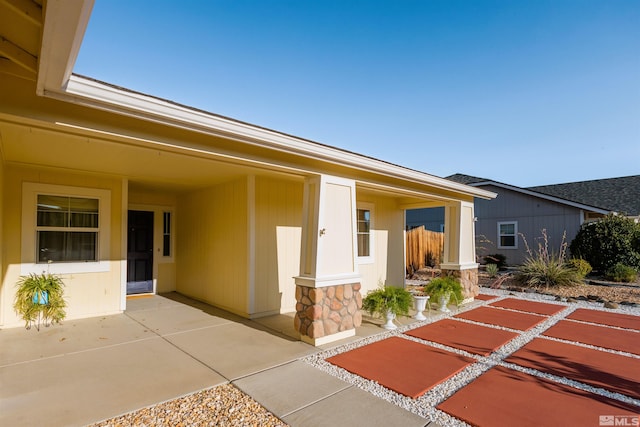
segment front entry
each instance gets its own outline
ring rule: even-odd
[[[127,295],[146,293],[151,293],[154,291],[153,286],[153,253],[154,213],[146,211],[140,211],[130,210],[128,213],[128,233],[127,276]]]

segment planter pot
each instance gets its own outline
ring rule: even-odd
[[[447,295],[440,296],[439,301],[440,306],[439,309],[442,312],[449,313],[450,311],[447,306],[450,299],[450,294],[445,294]]]
[[[387,311],[386,316],[386,323],[382,325],[382,328],[389,330],[393,330],[397,329],[397,327],[393,322],[394,318],[395,320],[396,315],[390,311]]]
[[[419,320],[426,320],[426,318],[423,314],[423,312],[426,308],[426,305],[430,297],[428,296],[418,296],[414,295],[413,297],[414,303],[414,308],[416,312],[416,313],[413,317],[414,319]]]

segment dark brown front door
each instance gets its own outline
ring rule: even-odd
[[[128,244],[127,267],[127,294],[149,293],[153,292],[153,238],[154,224],[153,226],[154,213],[145,211],[136,211],[130,210],[128,213]]]

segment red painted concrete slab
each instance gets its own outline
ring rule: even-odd
[[[565,305],[552,304],[511,298],[507,298],[500,301],[489,304],[491,306],[504,308],[536,314],[547,315],[553,315],[568,307]]]
[[[629,330],[623,330],[565,320],[561,320],[553,326],[543,333],[544,335],[569,341],[573,341],[605,348],[640,355],[640,332]]]
[[[563,377],[604,389],[623,394],[636,399],[640,399],[640,360],[634,358],[547,339],[536,338],[504,360],[506,362],[516,364],[561,377]]]
[[[470,358],[398,337],[392,337],[328,358],[327,361],[357,375],[377,382],[384,387],[413,398],[417,398],[431,388],[453,376],[475,360]]]
[[[527,313],[520,313],[484,306],[486,307],[479,307],[461,314],[454,316],[455,317],[492,325],[496,325],[518,330],[526,331],[532,328],[539,323],[547,319],[546,317]]]
[[[640,316],[636,316],[627,314],[586,309],[581,308],[576,310],[565,318],[569,319],[618,327],[628,329],[640,330]]]
[[[491,369],[436,407],[437,408],[474,426],[509,427],[572,426],[600,426],[601,416],[636,416],[640,411],[640,407],[621,402],[530,375],[498,366]]]
[[[474,299],[478,300],[487,301],[491,300],[499,298],[497,297],[499,296],[483,294],[480,294],[474,297]]]
[[[422,339],[435,342],[455,348],[467,351],[471,353],[486,356],[519,335],[518,334],[500,329],[457,321],[452,319],[445,319],[405,332],[405,334]]]

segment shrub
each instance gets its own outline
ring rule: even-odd
[[[447,303],[454,301],[458,304],[464,299],[462,293],[462,286],[457,278],[450,276],[444,276],[431,280],[424,288],[424,292],[429,295],[430,295],[433,300],[438,301],[440,297],[444,297],[449,296]]]
[[[617,263],[606,272],[606,276],[611,280],[618,282],[626,282],[624,283],[634,282],[637,280],[638,272],[633,268],[620,263]]]
[[[640,224],[629,218],[620,215],[610,214],[596,222],[591,222],[583,224],[570,246],[570,251],[574,258],[582,258],[589,262],[594,269],[604,273],[618,263],[640,269]]]
[[[567,245],[564,235],[558,252],[549,251],[549,244],[546,229],[542,229],[542,243],[539,242],[537,252],[533,252],[528,245],[526,238],[522,235],[528,256],[524,263],[519,267],[516,277],[519,281],[529,286],[535,287],[539,287],[543,286],[548,287],[571,286],[582,284],[582,278],[576,269],[573,268],[565,262]]]
[[[502,254],[492,254],[488,255],[486,255],[483,259],[486,264],[492,263],[497,265],[498,269],[501,269],[507,266],[506,260],[506,256]]]
[[[488,264],[486,264],[486,271],[490,278],[495,278],[498,273],[499,269],[497,265],[492,263]]]
[[[403,288],[391,286],[386,286],[369,292],[363,300],[362,305],[363,309],[372,315],[381,315],[383,318],[388,310],[397,315],[407,315],[413,302],[412,294]]]
[[[592,267],[587,260],[576,258],[572,258],[568,263],[571,268],[575,269],[582,278],[584,278],[592,271]]]

